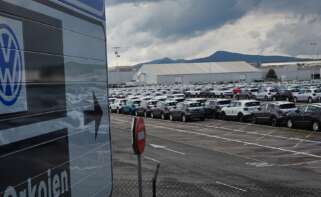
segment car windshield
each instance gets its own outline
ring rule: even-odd
[[[170,102],[165,105],[169,106],[176,106],[176,102]]]
[[[294,104],[283,104],[278,107],[281,109],[287,109],[296,108],[296,105]]]
[[[249,102],[245,103],[245,106],[248,107],[260,106],[260,102]]]
[[[227,101],[218,101],[217,103],[220,105],[227,105],[231,103],[231,101],[229,100],[225,100]]]
[[[202,106],[201,103],[191,103],[187,106],[192,107],[198,107]]]
[[[133,101],[133,104],[138,104],[138,105],[142,102],[140,101]]]

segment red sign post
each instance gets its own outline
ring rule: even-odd
[[[142,117],[135,117],[133,118],[132,127],[132,142],[134,153],[138,155],[142,154],[144,151],[145,146],[146,134],[144,120]]]
[[[142,180],[141,161],[141,155],[144,151],[146,138],[146,134],[144,120],[142,117],[133,117],[132,124],[132,144],[134,152],[137,156],[138,162],[138,177],[139,193],[139,197],[142,197]]]

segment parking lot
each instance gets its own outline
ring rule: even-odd
[[[321,179],[321,140],[321,135],[316,132],[275,127],[230,121],[214,120],[206,120],[202,122],[193,122],[185,123],[166,120],[157,120],[149,118],[145,120],[147,132],[147,145],[143,163],[144,173],[144,179],[151,180],[156,162],[161,162],[160,181],[172,181],[194,185],[201,184],[214,184],[213,194],[219,191],[229,196],[318,196],[321,191],[319,187]],[[131,116],[112,114],[111,121],[114,167],[114,178],[135,179],[136,173],[136,159],[131,150],[130,128]]]

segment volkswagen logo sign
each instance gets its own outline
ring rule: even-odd
[[[14,32],[8,25],[4,24],[0,24],[0,100],[4,105],[9,106],[14,105],[19,97],[23,83],[22,81],[23,77],[23,57],[21,49],[17,38]]]

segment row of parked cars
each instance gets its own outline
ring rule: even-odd
[[[225,120],[248,121],[257,124],[269,124],[274,127],[281,126],[286,126],[290,128],[294,128],[299,127],[305,129],[311,129],[314,131],[320,131],[321,113],[321,104],[315,103],[297,106],[295,102],[287,101],[277,101],[260,103],[260,101],[253,99],[240,100],[228,98],[188,98],[183,94],[173,94],[166,96],[130,96],[126,98],[110,98],[109,103],[111,112],[119,113],[162,119],[168,119],[174,121],[181,121],[185,122],[193,120],[199,120],[203,121],[207,118],[212,118]]]
[[[124,98],[131,96],[156,96],[182,94],[187,98],[223,98],[246,99],[253,99],[263,101],[281,101],[304,102],[312,103],[315,102],[320,102],[321,94],[321,81],[311,81],[307,82],[267,83],[269,82],[261,83],[244,83],[222,84],[191,85],[154,86],[141,87],[112,89],[110,95],[111,97]]]

